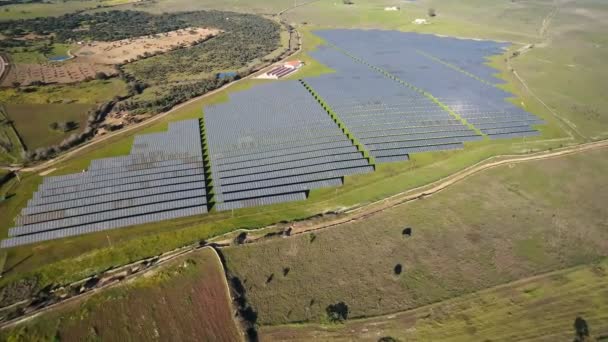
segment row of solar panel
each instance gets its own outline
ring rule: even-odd
[[[178,218],[183,217],[203,214],[207,212],[206,206],[195,206],[197,207],[186,208],[149,214],[140,216],[129,217],[115,220],[89,224],[77,227],[54,230],[47,231],[39,233],[8,238],[1,241],[0,248],[6,248],[39,242],[97,232],[109,230],[124,227]]]
[[[107,195],[116,196],[116,200],[122,194],[129,192],[170,185],[195,182],[204,182],[205,178],[202,170],[197,170],[198,174],[192,176],[188,176],[155,180],[115,186],[111,186],[89,190],[64,194],[34,198],[28,201],[28,206],[38,205],[69,201],[82,200],[90,200]]]
[[[282,186],[286,185],[303,183],[320,180],[338,178],[349,175],[365,173],[373,171],[372,166],[362,166],[358,167],[355,167],[344,169],[323,171],[280,178],[271,179],[253,182],[222,185],[220,187],[222,193],[240,192],[244,191],[274,187]]]
[[[187,207],[200,206],[206,206],[206,197],[202,196],[193,198],[174,200],[172,201],[141,205],[133,207],[119,209],[63,218],[55,220],[38,222],[16,227],[9,229],[9,236],[15,236],[36,233],[43,231],[66,228],[88,224],[98,223],[128,217],[145,215]]]
[[[297,168],[281,170],[234,177],[219,178],[219,179],[214,178],[214,184],[216,181],[218,185],[238,184],[240,183],[255,182],[263,180],[287,177],[291,177],[299,175],[334,170],[348,169],[349,168],[365,166],[369,165],[368,161],[363,158],[359,158],[361,159],[314,165],[302,168]]]
[[[216,196],[216,200],[220,202],[225,202],[230,201],[264,197],[289,193],[305,191],[320,188],[327,187],[342,186],[342,178],[336,178],[334,179],[329,179],[302,183],[298,183],[280,186],[251,190],[240,191],[227,193],[218,193]]]
[[[104,187],[143,182],[168,178],[172,178],[198,174],[203,172],[203,163],[197,163],[193,164],[184,164],[177,167],[165,168],[161,170],[145,170],[151,172],[134,175],[129,172],[125,172],[123,177],[112,178],[100,176],[101,180],[96,178],[87,179],[88,177],[72,184],[62,184],[52,183],[46,186],[43,184],[39,189],[35,197],[42,197],[51,195],[55,195]]]
[[[187,190],[169,193],[165,193],[157,195],[146,196],[103,203],[93,205],[74,207],[66,209],[51,211],[23,216],[19,216],[16,220],[16,225],[24,225],[61,219],[69,217],[77,216],[108,211],[119,209],[135,207],[143,205],[172,201],[189,198],[206,196],[205,189],[201,189]]]
[[[283,141],[264,141],[258,140],[254,142],[237,144],[226,144],[223,148],[214,149],[214,154],[222,158],[226,158],[232,156],[238,156],[250,153],[260,153],[287,149],[292,148],[311,146],[323,145],[324,148],[338,147],[348,139],[342,132],[336,129],[340,134],[326,137],[320,137],[313,139],[307,138],[303,139],[299,137],[295,138],[288,138]]]
[[[173,184],[165,186],[154,187],[105,195],[78,199],[77,201],[71,201],[57,202],[32,206],[28,206],[22,210],[22,216],[36,214],[85,206],[98,205],[109,202],[115,202],[149,196],[165,194],[196,189],[204,189],[205,185],[203,180],[193,182],[177,184]]]
[[[87,176],[96,176],[103,175],[136,171],[141,171],[149,169],[153,170],[157,170],[165,168],[169,168],[174,166],[193,163],[202,162],[202,157],[197,156],[181,159],[173,159],[148,163],[142,164],[136,164],[128,166],[124,166],[102,169],[92,170],[90,169],[83,173],[68,174],[60,176],[44,177],[42,185],[43,188],[50,188],[55,187],[50,183],[58,183],[81,178],[85,172]]]
[[[218,211],[223,211],[251,207],[282,203],[296,201],[306,200],[307,197],[306,192],[300,192],[298,193],[286,194],[280,195],[263,197],[251,199],[234,201],[221,203],[216,204],[214,208]]]
[[[221,173],[221,177],[225,178],[249,175],[296,168],[303,168],[311,166],[332,163],[354,160],[362,160],[362,153],[346,153],[344,154],[322,156],[318,158],[302,159],[294,161],[290,161],[279,163],[269,164],[261,166],[240,168],[228,170],[224,169]]]

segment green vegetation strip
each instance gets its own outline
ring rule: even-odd
[[[458,120],[462,122],[462,124],[468,127],[479,135],[484,136],[486,135],[480,131],[480,130],[473,125],[469,123],[462,117],[451,109],[430,93],[420,88],[419,88],[408,82],[396,77],[383,69],[373,65],[362,59],[356,56],[349,53],[349,52],[330,43],[327,44],[331,46],[342,53],[350,57],[360,63],[365,65],[374,70],[381,73],[387,77],[425,96]]]
[[[450,63],[444,61],[439,58],[420,50],[416,49],[416,53],[435,61],[450,68],[467,76],[476,80],[492,87],[495,87],[495,84],[492,83],[473,74]]]
[[[357,146],[358,150],[362,152],[364,157],[369,160],[370,164],[375,165],[375,161],[373,157],[362,143],[357,139],[355,135],[351,133],[346,125],[335,112],[315,90],[309,85],[304,81],[300,79],[301,84],[303,85],[327,112],[335,123],[337,124],[347,137]]]
[[[206,128],[204,120],[204,112],[203,114],[203,118],[199,119],[201,133],[202,145],[203,163],[205,176],[206,186],[207,205],[210,209],[215,202],[214,197],[213,185],[213,181],[211,169],[211,162],[207,139]]]

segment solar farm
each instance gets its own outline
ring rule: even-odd
[[[200,132],[198,119],[171,123],[168,132],[136,136],[130,155],[93,161],[88,170],[81,173],[50,177],[46,177],[16,221],[17,225],[9,230],[9,237],[0,243],[3,248],[152,222],[207,213],[206,194]]]
[[[347,176],[374,172],[375,164],[410,160],[410,154],[464,148],[466,142],[490,139],[534,136],[539,133],[534,127],[543,121],[506,101],[510,94],[498,88],[492,69],[484,64],[487,56],[501,53],[505,45],[497,42],[454,39],[389,31],[323,30],[316,33],[329,43],[312,53],[312,57],[333,69],[334,73],[299,80],[267,82],[247,90],[231,93],[228,102],[203,107],[203,120],[189,120],[170,123],[168,132],[136,136],[130,155],[92,161],[88,169],[76,174],[46,177],[33,197],[15,220],[16,226],[9,230],[9,237],[0,243],[3,248],[112,229],[206,213],[210,210],[223,211],[306,199],[311,190],[343,185]]]

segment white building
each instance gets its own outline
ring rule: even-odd
[[[398,11],[400,8],[396,6],[391,6],[393,7],[385,7],[384,10],[387,11]]]
[[[424,24],[428,24],[428,21],[427,20],[422,18],[418,18],[413,21],[413,23],[419,25]]]

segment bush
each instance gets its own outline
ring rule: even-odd
[[[434,17],[436,16],[436,12],[434,8],[429,8],[428,11],[428,16],[430,17]]]
[[[348,317],[349,311],[348,305],[347,305],[343,302],[338,302],[338,303],[327,306],[326,311],[328,319],[331,322],[341,322],[345,321]]]
[[[103,72],[97,72],[95,75],[95,79],[100,80],[107,80],[109,78],[107,74]]]

